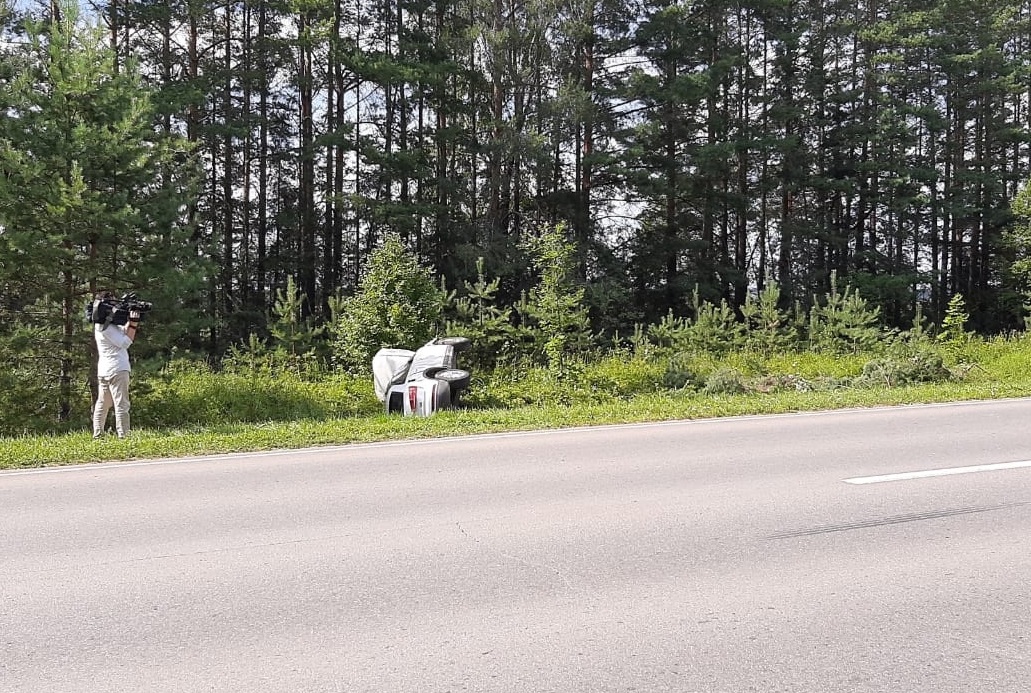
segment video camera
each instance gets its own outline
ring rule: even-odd
[[[97,299],[87,306],[86,311],[87,320],[92,323],[105,324],[126,325],[129,321],[130,312],[137,312],[142,320],[145,313],[152,309],[153,303],[140,300],[136,293],[128,293],[119,298],[113,298]]]

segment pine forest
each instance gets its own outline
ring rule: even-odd
[[[553,328],[606,344],[708,308],[741,323],[758,296],[772,296],[781,311],[806,311],[828,296],[861,297],[883,327],[906,329],[922,319],[939,326],[961,296],[970,329],[986,335],[1023,330],[1031,291],[1031,200],[1022,196],[1031,163],[1031,0],[216,0],[0,0],[0,345],[9,371],[45,373],[65,420],[90,367],[83,308],[97,289],[132,291],[155,304],[139,356],[190,352],[216,364],[232,351],[281,334],[292,308],[307,340],[346,340],[331,323],[369,291],[370,259],[394,242],[428,272],[443,321],[458,303],[490,303],[492,319],[518,323],[528,301],[541,303],[548,271],[560,266],[555,294],[576,299]]]

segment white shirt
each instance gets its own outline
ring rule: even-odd
[[[132,339],[127,335],[127,326],[108,325],[105,329],[101,324],[94,324],[94,335],[99,355],[97,370],[98,378],[109,378],[121,371],[130,371],[130,363],[128,349],[133,343]]]

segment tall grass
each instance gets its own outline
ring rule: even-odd
[[[124,442],[110,437],[94,442],[86,428],[61,435],[27,435],[0,439],[0,468],[233,452],[530,429],[931,402],[1031,396],[1031,339],[1023,336],[879,350],[875,353],[849,354],[732,352],[721,356],[626,348],[558,370],[521,363],[475,375],[463,408],[423,419],[384,415],[368,381],[348,375],[239,370],[217,373],[199,365],[172,364],[157,374],[133,376],[133,435]],[[895,367],[912,369],[914,354],[935,354],[946,370],[937,380],[889,387],[890,380],[863,377],[873,362],[882,376]]]

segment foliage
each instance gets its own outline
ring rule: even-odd
[[[38,202],[46,180],[55,199],[30,207],[59,222],[75,220],[56,211],[79,199],[96,202],[104,245],[126,228],[140,232],[124,199],[150,202],[131,167],[112,166],[119,184],[97,184],[95,160],[67,155],[88,136],[101,153],[121,129],[114,86],[138,71],[147,78],[135,93],[154,93],[150,133],[183,133],[205,165],[203,185],[186,184],[179,172],[196,170],[187,156],[144,179],[187,194],[142,225],[150,237],[96,255],[98,282],[116,278],[119,288],[152,286],[168,312],[148,328],[146,347],[182,342],[180,316],[206,310],[210,320],[188,340],[216,363],[227,345],[244,343],[288,275],[294,277],[320,321],[331,299],[354,291],[369,254],[392,229],[454,288],[476,280],[473,259],[485,256],[488,276],[499,276],[498,310],[508,309],[527,287],[530,271],[516,243],[543,223],[569,219],[577,278],[587,286],[593,329],[611,331],[689,311],[692,286],[718,311],[721,300],[743,313],[751,283],[779,282],[783,309],[821,292],[835,269],[879,309],[886,327],[901,328],[909,321],[922,264],[938,270],[922,300],[935,321],[944,314],[945,288],[964,292],[974,330],[1013,328],[1028,292],[1026,228],[1010,223],[1012,186],[1029,172],[1028,125],[1023,110],[1029,61],[1019,3],[916,3],[887,0],[857,22],[864,8],[846,3],[761,3],[755,6],[645,2],[418,4],[395,13],[379,3],[223,3],[212,13],[204,3],[99,2],[94,17],[118,48],[117,56],[95,54],[88,77],[62,63],[51,74],[78,75],[74,90],[40,94],[41,113],[67,104],[83,128],[12,150],[63,152],[64,173],[15,184]],[[0,84],[37,72],[7,11],[70,15],[71,3],[3,3]],[[46,265],[1,288],[8,295],[34,295],[33,278],[59,276]],[[209,265],[168,282],[162,272],[199,257]],[[775,352],[782,335],[759,331],[748,348]],[[142,263],[120,253],[159,249],[170,262]],[[46,312],[67,320],[65,306],[53,292]],[[7,116],[13,90],[5,88],[0,109]],[[38,244],[64,253],[49,233]],[[693,315],[700,329],[719,315]],[[111,132],[97,132],[96,122],[111,122]],[[983,114],[973,128],[963,114]],[[94,218],[79,206],[78,221]]]
[[[83,430],[62,435],[8,426],[2,428],[0,468],[114,459],[212,453],[505,430],[783,412],[862,406],[1009,397],[1031,395],[1031,339],[1024,335],[971,342],[969,354],[978,365],[944,380],[887,387],[859,387],[861,367],[879,357],[817,353],[761,355],[694,356],[681,362],[681,366],[705,372],[713,390],[731,388],[741,394],[715,397],[691,388],[665,389],[655,384],[669,360],[659,355],[638,356],[619,351],[583,365],[584,381],[562,384],[548,368],[522,363],[475,376],[468,408],[424,418],[384,417],[368,380],[343,374],[303,380],[290,373],[217,373],[194,355],[181,355],[154,374],[147,368],[135,375],[134,432],[131,440],[94,443],[83,420]],[[18,406],[0,411],[0,420],[10,421]],[[904,361],[901,347],[890,358]]]
[[[703,394],[711,396],[720,395],[730,395],[741,394],[745,392],[747,388],[743,374],[734,369],[728,368],[721,368],[708,376],[701,391]]]
[[[445,332],[449,335],[468,337],[472,343],[463,354],[463,362],[475,372],[494,368],[497,363],[515,357],[518,351],[519,331],[513,324],[514,308],[500,308],[496,302],[501,278],[488,281],[484,274],[484,262],[482,257],[477,260],[477,278],[475,282],[464,282],[464,295],[451,299],[449,308],[452,317],[447,320]]]
[[[779,284],[770,281],[756,297],[749,295],[741,308],[743,319],[744,338],[743,343],[746,349],[757,350],[768,355],[772,353],[786,351],[797,346],[798,335],[793,328],[790,315],[780,308],[781,294]]]
[[[60,419],[58,409],[60,399],[56,380],[46,372],[52,363],[40,355],[40,349],[47,339],[45,329],[21,325],[19,321],[12,320],[4,330],[0,330],[0,435],[16,435],[28,433],[44,433],[55,430],[64,431],[76,423],[82,423],[82,418],[78,421],[71,417],[61,424],[54,423]],[[90,399],[88,390],[72,392],[76,398],[73,410],[84,413],[88,410]],[[0,308],[0,322],[12,317]]]
[[[661,386],[667,389],[674,390],[684,389],[694,385],[698,381],[698,376],[691,368],[690,363],[690,359],[681,354],[674,354],[668,360],[662,375]]]
[[[961,293],[956,293],[950,299],[937,338],[940,342],[958,346],[968,342],[972,336],[966,329],[966,325],[969,320],[964,298]]]
[[[813,349],[833,353],[858,352],[874,348],[882,340],[883,332],[878,320],[879,309],[870,307],[867,301],[858,292],[847,285],[843,293],[838,291],[836,274],[832,273],[830,290],[822,302],[816,300],[810,311],[809,330],[809,339]]]
[[[741,344],[744,327],[737,319],[735,312],[724,299],[717,305],[701,300],[697,286],[692,295],[692,305],[694,317],[685,331],[685,343],[677,346],[691,350],[703,351],[718,355],[730,352]]]
[[[269,330],[274,340],[276,349],[286,353],[284,366],[299,373],[304,370],[303,361],[315,361],[315,350],[324,331],[323,327],[314,325],[311,316],[305,316],[305,305],[307,298],[297,287],[292,276],[287,278],[287,286],[277,291],[276,298],[272,311],[272,318],[269,322]]]
[[[584,289],[575,277],[575,247],[565,239],[565,225],[559,225],[542,227],[539,235],[527,237],[524,244],[538,278],[536,285],[519,307],[519,312],[529,335],[551,369],[561,375],[574,366],[573,355],[586,351],[592,340],[587,310],[584,304]]]
[[[468,405],[474,409],[483,407],[504,408],[525,406],[572,405],[631,399],[664,389],[664,364],[660,361],[634,356],[622,350],[617,350],[603,357],[579,363],[576,369],[578,375],[574,380],[568,373],[559,373],[549,367],[536,366],[526,361],[503,365],[478,379],[466,400]]]
[[[1031,312],[1027,309],[1031,301],[1031,184],[1025,184],[1011,203],[1011,208],[1016,220],[1006,228],[1001,235],[1001,259],[1003,263],[1002,272],[1006,287],[1020,295],[1021,311],[1025,321],[1025,329],[1027,329],[1027,321],[1031,321]]]
[[[92,328],[82,320],[82,308],[98,288],[120,293],[136,289],[158,307],[142,331],[134,354],[145,354],[168,346],[184,332],[192,317],[188,309],[170,310],[203,281],[202,265],[189,239],[191,230],[181,211],[191,195],[197,169],[185,141],[173,134],[156,132],[152,98],[135,64],[118,65],[102,30],[80,19],[76,3],[65,2],[51,5],[59,16],[45,24],[28,22],[28,41],[18,42],[22,71],[9,79],[0,79],[0,101],[5,117],[0,120],[0,287],[14,320],[0,325],[0,332],[34,331],[35,337],[24,345],[32,368],[15,371],[22,382],[16,389],[44,391],[54,400],[33,413],[43,420],[68,422],[90,405],[75,387],[91,376]]]
[[[371,373],[371,358],[382,347],[416,349],[435,335],[442,315],[444,294],[434,281],[430,270],[420,264],[416,256],[405,248],[399,236],[389,234],[380,247],[370,255],[356,294],[343,300],[330,326],[333,359],[336,365],[352,373],[366,375]]]
[[[666,370],[661,362],[636,355],[620,350],[616,350],[604,358],[586,365],[583,370],[579,385],[588,392],[607,397],[627,399],[664,388],[666,380]]]
[[[246,344],[231,346],[220,364],[221,372],[233,374],[274,376],[286,372],[292,373],[295,377],[309,381],[321,379],[327,371],[324,361],[318,358],[314,349],[309,349],[301,353],[292,353],[280,344],[271,346],[252,334]]]
[[[935,339],[939,345],[942,352],[949,362],[955,364],[961,364],[973,362],[971,353],[980,339],[977,335],[967,331],[966,326],[970,319],[967,311],[964,297],[957,292],[951,297],[943,320]]]
[[[1031,161],[1024,104],[1029,60],[1020,3],[915,3],[887,0],[868,13],[853,3],[684,4],[666,1],[482,4],[421,3],[394,11],[378,3],[223,3],[210,13],[206,4],[131,1],[99,4],[69,39],[60,21],[26,39],[20,14],[73,16],[73,2],[0,4],[0,140],[6,141],[0,197],[1,292],[14,315],[0,330],[44,329],[18,370],[17,390],[65,401],[30,407],[55,428],[74,420],[90,353],[87,333],[77,323],[82,301],[94,288],[137,289],[158,305],[133,352],[148,358],[177,343],[219,363],[230,344],[246,345],[288,277],[294,278],[316,323],[336,323],[332,301],[355,293],[371,254],[391,230],[450,287],[498,278],[490,310],[515,315],[518,330],[508,340],[501,321],[483,333],[477,360],[528,353],[575,378],[584,355],[573,338],[689,314],[677,352],[748,349],[765,354],[808,349],[796,306],[822,294],[834,270],[879,311],[884,328],[905,329],[918,302],[939,322],[951,292],[962,291],[971,317],[964,328],[984,334],[1018,328],[1030,292],[1026,190],[1010,206],[1014,182],[1026,179]],[[576,286],[585,286],[591,326],[556,335],[514,304],[539,278],[517,244],[559,218],[569,220]],[[829,354],[872,349],[862,324],[828,318],[823,304],[814,314],[813,346]],[[371,344],[333,332],[332,347],[365,371]],[[751,314],[751,285],[770,287],[776,277],[780,299]],[[361,334],[387,320],[372,309],[352,326]],[[269,353],[308,354],[301,343],[268,347]],[[399,323],[388,341],[416,338]],[[744,345],[720,327],[744,328]],[[969,360],[972,342],[947,358]]]
[[[861,375],[854,381],[857,386],[875,386],[894,387],[916,383],[942,382],[951,378],[951,373],[944,365],[941,355],[925,350],[907,356],[880,358],[869,361],[863,368]]]
[[[743,322],[739,320],[734,310],[725,300],[715,304],[701,300],[697,286],[692,296],[692,308],[693,318],[677,316],[671,311],[657,323],[648,327],[647,336],[655,345],[677,353],[692,353],[701,352],[720,355],[754,344],[765,344],[766,348],[774,349],[776,345],[786,346],[789,341],[780,337],[783,326],[777,326],[777,317],[766,311],[761,317],[755,303],[750,303]],[[768,304],[761,309],[767,311]],[[762,324],[764,319],[770,322]]]

